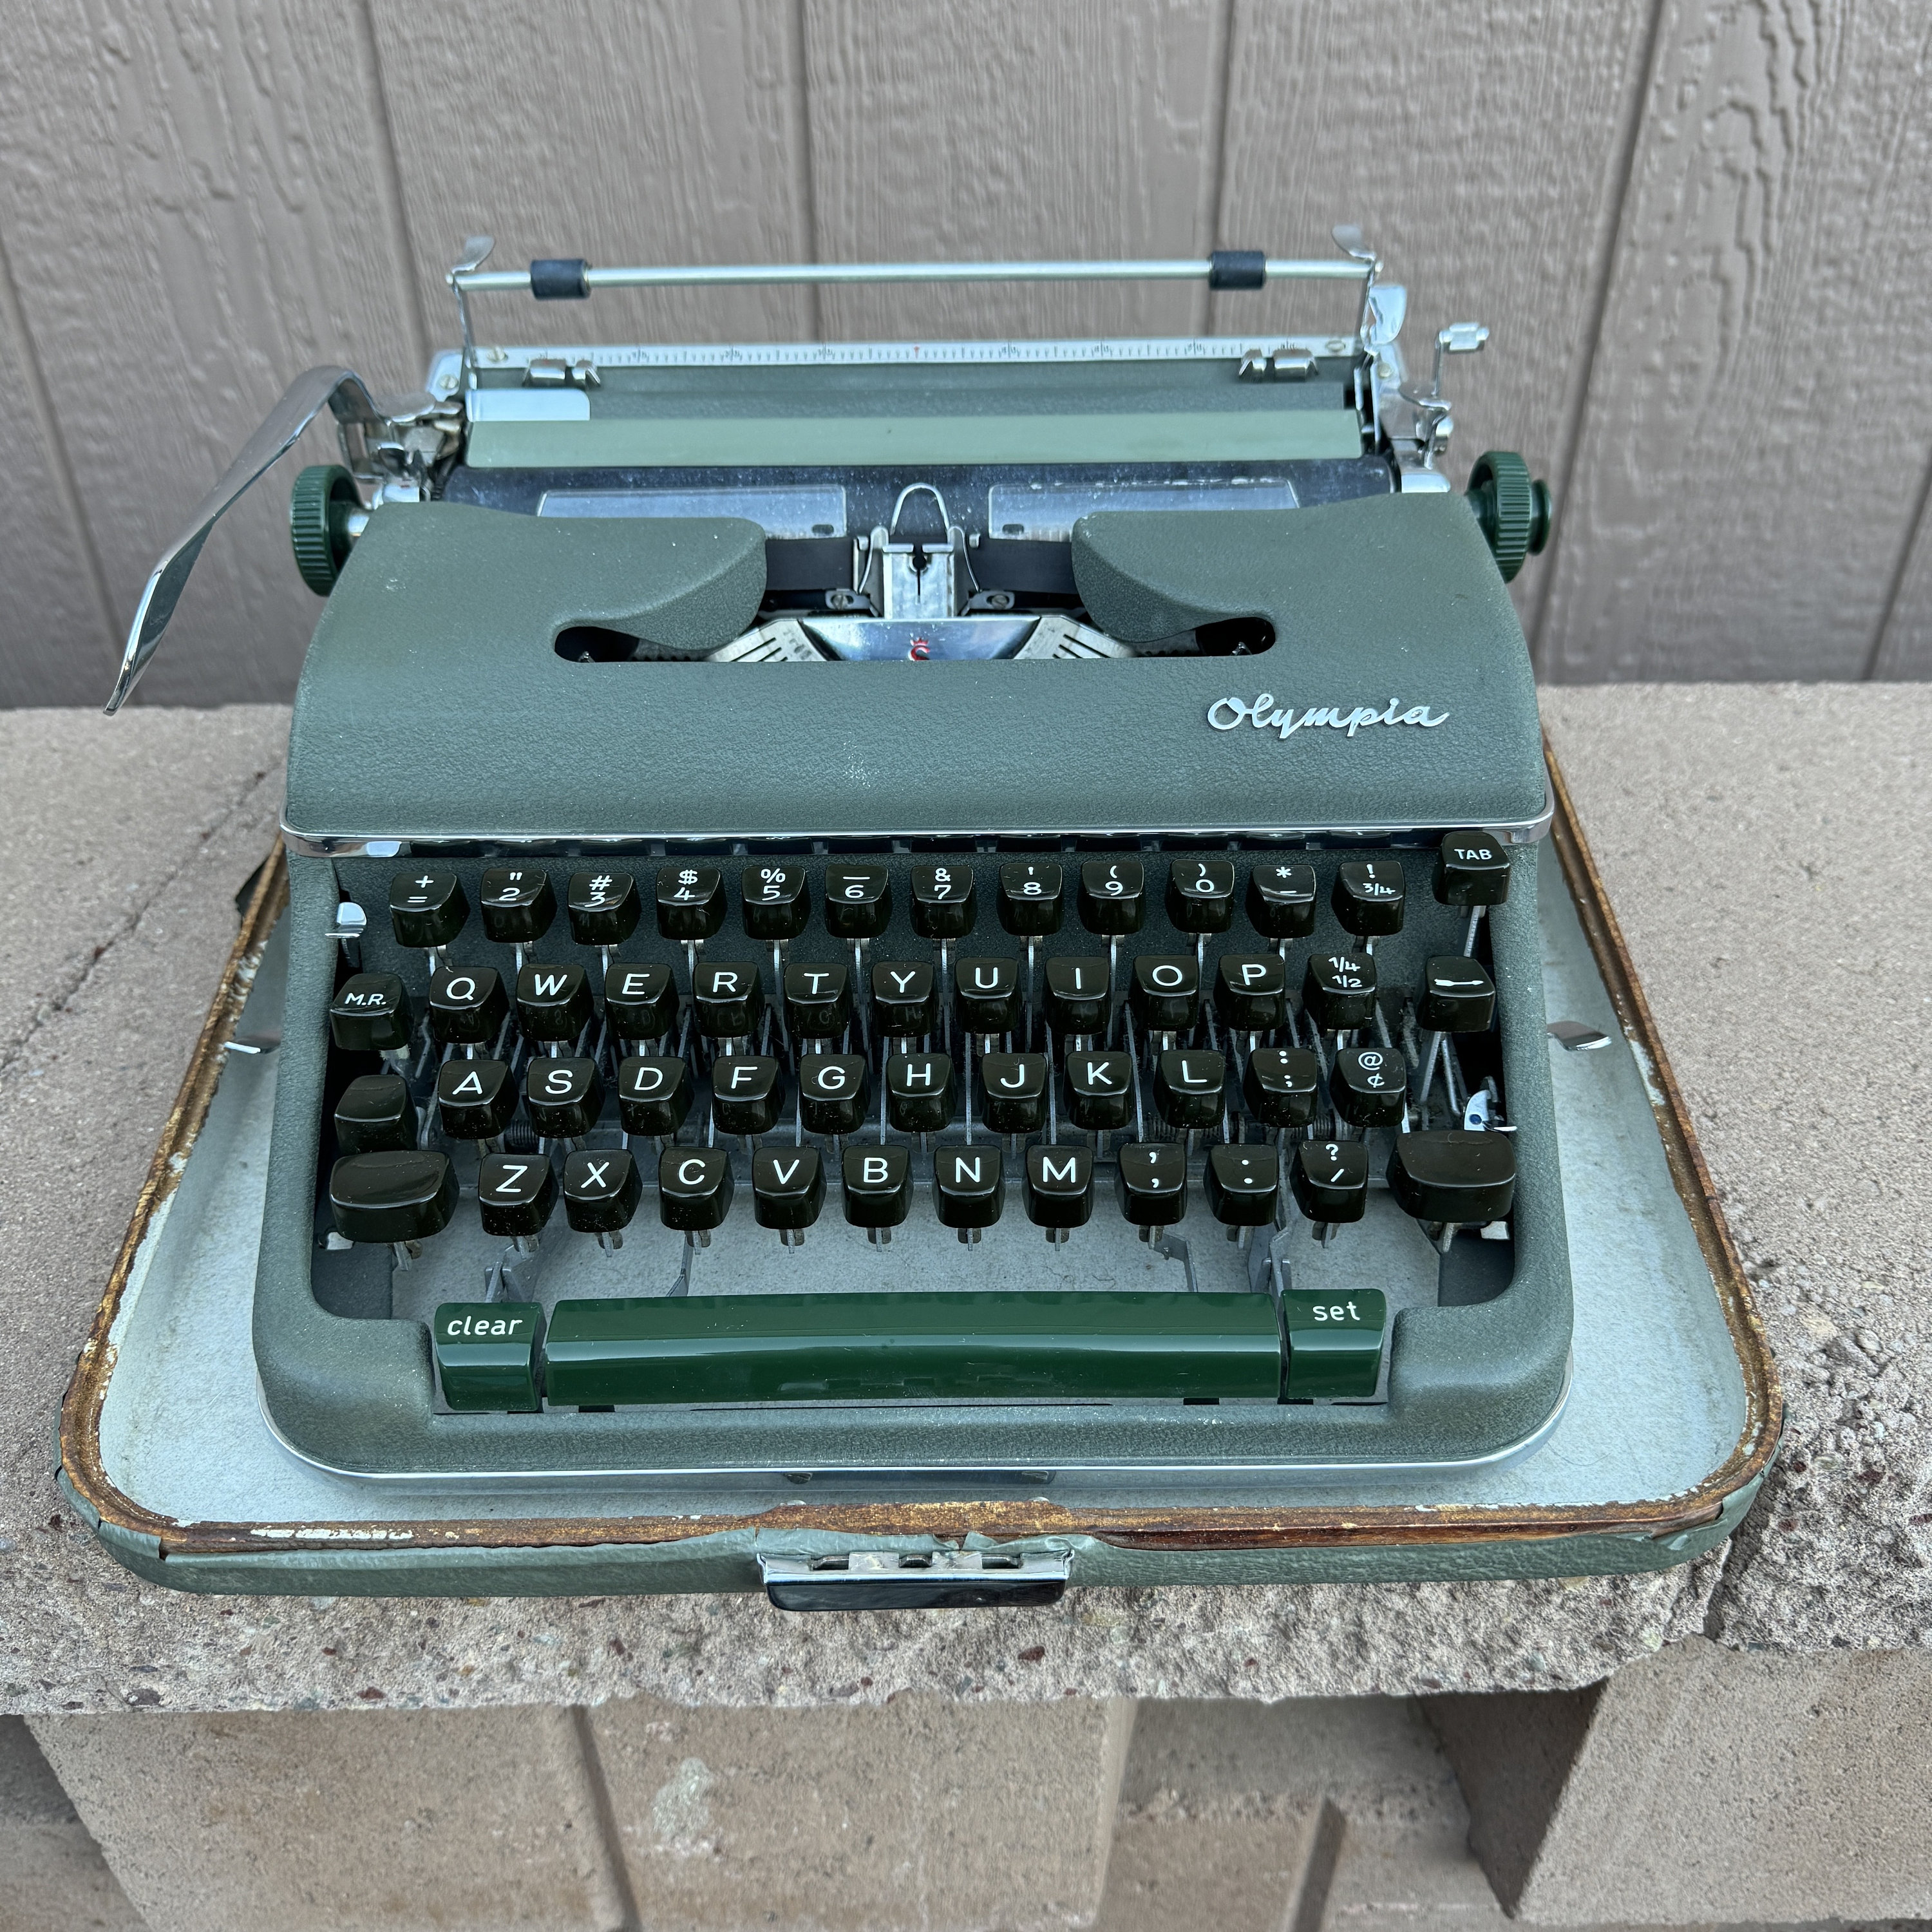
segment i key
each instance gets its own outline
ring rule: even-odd
[[[642,1055],[625,1058],[618,1065],[616,1090],[620,1125],[625,1132],[662,1141],[674,1138],[689,1114],[694,1095],[688,1064],[682,1059]]]
[[[468,917],[469,903],[458,874],[448,868],[428,866],[395,875],[389,888],[389,908],[394,934],[399,946],[430,952],[432,974],[440,962],[440,951],[458,936]]]
[[[334,1121],[337,1149],[341,1156],[388,1150],[406,1150],[416,1147],[417,1124],[416,1111],[404,1079],[396,1075],[362,1076],[351,1081],[336,1105]]]
[[[935,1210],[940,1224],[956,1230],[962,1244],[970,1246],[980,1242],[982,1230],[999,1221],[1004,1202],[1003,1156],[998,1147],[979,1143],[968,1147],[942,1150],[934,1156],[934,1190]]]
[[[1400,932],[1406,909],[1406,882],[1402,866],[1395,861],[1346,861],[1339,866],[1330,901],[1338,922],[1351,934],[1365,940],[1371,951],[1374,938]]]
[[[865,1124],[868,1108],[868,1064],[865,1057],[856,1055],[814,1054],[802,1057],[798,1070],[801,1125],[805,1132],[835,1138],[854,1135]]]
[[[1136,1143],[1121,1148],[1118,1161],[1118,1201],[1124,1218],[1138,1229],[1141,1240],[1157,1245],[1166,1228],[1184,1219],[1187,1203],[1187,1157],[1186,1148],[1176,1142]]]
[[[984,1123],[990,1132],[1009,1136],[1031,1134],[1044,1127],[1046,1120],[1048,1063],[1043,1054],[999,1054],[983,1055],[980,1065]]]
[[[485,936],[494,943],[509,944],[516,949],[516,964],[520,970],[524,949],[542,938],[553,922],[556,908],[554,892],[547,872],[538,868],[518,866],[485,868],[482,875],[480,909]]]
[[[1090,1220],[1093,1206],[1094,1166],[1092,1153],[1084,1148],[1036,1144],[1028,1150],[1025,1175],[1025,1201],[1029,1220],[1044,1230],[1049,1243],[1064,1244],[1072,1228],[1084,1226]]]
[[[559,1046],[575,1043],[592,1016],[592,997],[586,973],[580,966],[531,965],[524,966],[518,977],[517,1005],[520,1028],[536,1051],[539,1046],[554,1052]]]
[[[747,1138],[770,1133],[776,1124],[782,1097],[780,1066],[775,1058],[742,1055],[721,1057],[712,1064],[712,1075],[713,1116],[719,1132]]]
[[[605,980],[605,1012],[618,1038],[632,1042],[656,1042],[668,1034],[676,1019],[677,996],[670,968],[664,964],[622,964],[608,969]]]
[[[514,1115],[518,1094],[506,1063],[490,1058],[477,1058],[448,1060],[438,1069],[435,1096],[442,1130],[452,1139],[491,1142],[504,1132]]]
[[[535,1244],[554,1210],[558,1193],[554,1171],[547,1155],[494,1154],[484,1156],[478,1168],[478,1196],[483,1229],[489,1236],[512,1240],[520,1251],[528,1252]]]
[[[1111,975],[1107,963],[1097,958],[1057,958],[1048,960],[1046,968],[1046,1011],[1048,1024],[1058,1034],[1076,1038],[1090,1038],[1106,1030],[1111,1004]]]
[[[407,1052],[412,1030],[409,1005],[401,978],[395,974],[361,972],[346,980],[331,1001],[329,1012],[332,1036],[337,1047],[345,1052],[376,1052],[389,1057]]]
[[[1290,1171],[1290,1186],[1302,1214],[1311,1222],[1316,1238],[1326,1244],[1332,1226],[1360,1220],[1365,1213],[1368,1178],[1368,1150],[1365,1142],[1303,1142],[1297,1144]]]
[[[602,1090],[596,1062],[584,1058],[538,1058],[530,1061],[526,1078],[524,1099],[528,1116],[538,1135],[547,1138],[575,1141],[590,1133],[602,1109]]]
[[[912,1180],[909,1150],[882,1145],[846,1149],[841,1164],[844,1217],[849,1224],[863,1228],[872,1244],[882,1246],[890,1244],[892,1229],[904,1223],[910,1212]]]
[[[1246,898],[1246,914],[1258,932],[1280,942],[1285,953],[1287,942],[1311,934],[1316,916],[1318,884],[1313,867],[1306,862],[1278,862],[1256,864],[1251,872]]]
[[[1209,1150],[1204,1177],[1207,1198],[1212,1214],[1226,1228],[1228,1240],[1244,1244],[1252,1229],[1271,1224],[1275,1217],[1280,1173],[1279,1154],[1271,1144],[1217,1144]]]
[[[488,1047],[497,1040],[508,1014],[508,1000],[500,975],[494,968],[458,967],[447,969],[432,979],[428,1009],[431,1034],[439,1045]]]
[[[758,1226],[778,1232],[782,1246],[795,1248],[802,1244],[806,1231],[815,1222],[822,1210],[826,1190],[823,1162],[818,1149],[800,1146],[757,1152],[752,1162],[752,1180],[754,1218]]]
[[[606,1252],[614,1252],[622,1246],[623,1230],[628,1226],[642,1197],[642,1179],[632,1154],[625,1148],[580,1149],[571,1154],[565,1162],[562,1190],[568,1224],[575,1232],[595,1234]]]

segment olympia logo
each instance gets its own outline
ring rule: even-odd
[[[1334,706],[1309,707],[1298,712],[1292,703],[1285,708],[1277,707],[1273,693],[1263,692],[1250,702],[1232,696],[1220,698],[1207,707],[1206,718],[1211,728],[1223,732],[1234,730],[1245,723],[1258,730],[1276,730],[1282,740],[1305,728],[1324,728],[1345,731],[1352,740],[1360,729],[1376,725],[1406,725],[1432,729],[1445,722],[1449,714],[1432,712],[1425,704],[1404,708],[1399,699],[1392,698],[1383,710],[1362,705],[1348,709]]]

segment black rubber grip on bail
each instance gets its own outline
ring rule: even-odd
[[[1210,290],[1258,290],[1265,285],[1265,254],[1261,250],[1216,250],[1210,254],[1209,282]]]
[[[533,259],[530,268],[531,292],[535,298],[542,301],[584,299],[588,296],[587,272],[589,265],[584,259]]]

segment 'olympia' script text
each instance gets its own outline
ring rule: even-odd
[[[1384,710],[1361,705],[1349,709],[1334,706],[1306,708],[1298,713],[1292,703],[1284,708],[1276,706],[1273,693],[1262,692],[1250,703],[1231,695],[1216,700],[1207,708],[1207,722],[1215,730],[1228,732],[1246,722],[1258,729],[1274,729],[1282,740],[1304,728],[1325,728],[1345,731],[1352,740],[1360,728],[1374,725],[1408,725],[1432,729],[1445,722],[1449,714],[1432,712],[1425,704],[1403,708],[1399,699],[1391,699]]]

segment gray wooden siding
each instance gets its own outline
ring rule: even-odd
[[[1558,542],[1517,586],[1537,662],[1550,678],[1932,676],[1932,14],[1915,0],[1611,0],[1526,8],[1486,0],[76,0],[11,10],[0,119],[0,704],[92,703],[105,693],[128,615],[155,551],[297,370],[341,359],[383,388],[410,387],[455,322],[442,272],[466,232],[493,232],[502,261],[555,252],[628,260],[1202,253],[1215,244],[1321,251],[1331,220],[1360,221],[1413,292],[1415,341],[1451,319],[1488,322],[1490,350],[1454,365],[1460,469],[1486,446],[1520,447],[1559,490]],[[1001,290],[723,292],[598,298],[589,332],[600,339],[1239,329],[1289,312],[1317,326],[1332,291],[1210,297],[1193,287]],[[287,557],[281,478],[272,479],[212,541],[144,700],[204,704],[286,696],[317,608]]]

